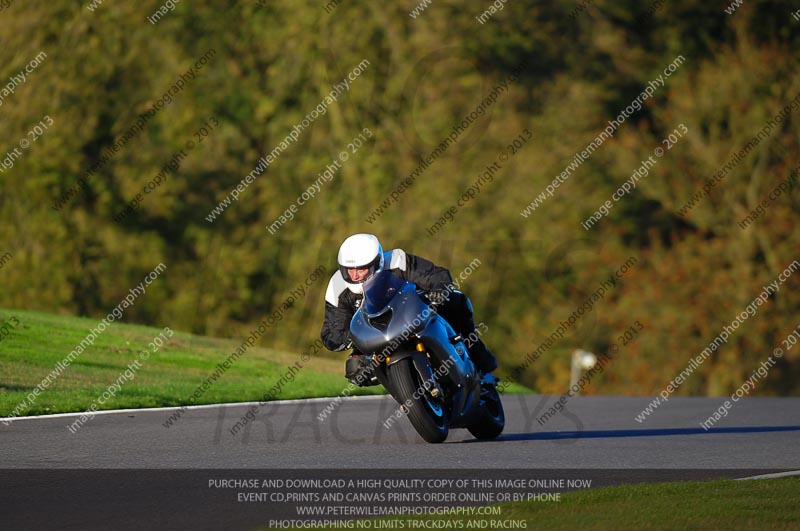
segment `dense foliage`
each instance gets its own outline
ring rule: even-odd
[[[164,2],[15,1],[0,13],[0,90],[42,51],[47,56],[0,105],[0,157],[31,141],[0,175],[0,257],[0,306],[101,317],[161,261],[169,267],[123,319],[210,335],[240,337],[282,306],[286,316],[260,344],[300,350],[318,336],[326,278],[316,280],[298,300],[285,302],[321,263],[332,274],[339,242],[351,232],[375,232],[387,247],[400,247],[448,266],[456,276],[476,258],[481,262],[462,284],[489,330],[485,338],[501,359],[503,373],[546,393],[566,391],[571,350],[618,351],[585,392],[657,394],[793,261],[800,258],[797,181],[743,230],[739,223],[798,167],[800,108],[791,110],[688,211],[681,208],[800,93],[800,24],[784,1],[749,1],[729,15],[720,2],[603,0],[593,2],[509,0],[483,23],[476,19],[493,3],[436,0],[412,18],[417,2],[315,1],[180,2],[154,24],[147,20]],[[800,274],[795,274],[680,387],[678,394],[722,394],[734,392],[800,322]],[[685,60],[534,212],[520,214],[677,56]],[[526,358],[632,256],[637,263],[532,364]],[[800,347],[788,352],[757,389],[758,394],[798,393]],[[589,231],[581,225],[620,187],[671,133],[676,142]],[[363,71],[258,174],[259,159],[271,153],[361,62]],[[267,230],[315,182],[319,190],[273,233]],[[436,157],[369,223],[367,219],[439,147]],[[249,174],[254,178],[212,223],[206,218]],[[427,230],[472,187],[474,195],[435,231]],[[328,182],[319,176],[343,151],[350,155]],[[627,345],[621,336],[638,321],[644,326]],[[498,159],[504,162],[490,179],[481,177]],[[463,133],[452,131],[473,113]]]

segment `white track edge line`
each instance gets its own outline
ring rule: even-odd
[[[196,410],[223,407],[254,406],[252,405],[260,406],[261,402],[254,402],[241,402],[208,404],[185,406],[176,406],[145,408],[134,408],[110,410],[100,410],[93,412],[93,416],[108,414],[115,414],[137,412],[150,412],[171,411],[183,409],[188,410]],[[28,420],[58,418],[63,418],[86,415],[88,411],[64,413],[17,417],[0,417],[0,424],[3,424],[23,420]],[[269,404],[286,404],[324,402],[329,402],[340,397],[317,397],[319,398],[299,399],[291,399],[271,401],[267,402]],[[361,396],[341,397],[342,399],[351,400],[369,400],[389,398],[389,395],[363,395]]]
[[[795,476],[800,476],[800,470],[796,470],[794,471],[790,471],[778,473],[767,474],[748,477],[740,478],[734,478],[738,481],[741,480],[764,479],[770,479],[786,477]]]

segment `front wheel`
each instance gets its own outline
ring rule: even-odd
[[[478,417],[472,425],[468,427],[468,431],[474,436],[479,439],[493,439],[500,435],[504,428],[505,420],[503,408],[499,393],[495,385],[487,384],[482,384],[481,392],[480,405],[481,411]]]
[[[441,443],[448,437],[448,428],[446,414],[440,399],[432,397],[423,386],[423,382],[411,358],[407,358],[387,367],[387,376],[393,393],[400,404],[400,409],[406,413],[413,426],[423,439],[430,443]]]

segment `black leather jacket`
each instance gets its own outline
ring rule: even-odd
[[[360,305],[363,298],[360,284],[348,284],[343,278],[341,272],[337,270],[329,281],[325,298],[325,314],[321,332],[321,338],[326,348],[333,351],[340,351],[349,348],[350,344],[349,328],[351,319]],[[414,283],[422,290],[437,290],[446,289],[454,282],[448,269],[436,265],[426,259],[406,253],[399,249],[384,252],[384,267],[400,278]]]

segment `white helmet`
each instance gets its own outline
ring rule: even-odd
[[[366,281],[383,269],[384,261],[383,249],[377,237],[371,234],[360,233],[349,236],[340,247],[337,260],[341,274],[346,282],[352,284],[360,284]],[[357,280],[352,280],[347,269],[368,269],[366,276]]]

